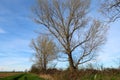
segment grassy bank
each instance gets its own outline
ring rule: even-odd
[[[115,69],[117,70],[114,69],[112,70],[113,69],[107,70],[108,69],[104,70],[100,71],[102,70],[94,70],[90,69],[92,70],[88,69],[90,70],[83,70],[72,72],[68,71],[64,71],[56,74],[53,74],[53,76],[54,80],[120,80],[120,70]]]

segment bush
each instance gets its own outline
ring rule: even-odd
[[[31,67],[30,73],[31,72],[32,73],[36,73],[36,74],[40,73],[40,69],[34,65]]]

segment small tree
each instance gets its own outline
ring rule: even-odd
[[[120,18],[120,0],[103,0],[102,5],[101,3],[101,8],[100,9],[102,13],[106,16],[107,16],[108,19],[109,17],[109,21],[114,21],[119,18]]]
[[[57,54],[57,49],[56,44],[52,41],[54,40],[52,40],[47,36],[39,36],[36,40],[32,40],[31,44],[31,48],[36,52],[34,53],[35,59],[35,64],[40,68],[38,69],[42,69],[46,70],[47,68],[48,61],[49,62],[53,60],[56,59],[57,55],[56,52]]]
[[[39,67],[35,64],[34,63],[31,67],[30,72],[35,73],[37,73],[38,74],[40,70],[39,71]]]
[[[67,55],[68,57],[68,59],[71,72],[72,71],[76,69],[78,69],[78,65],[81,64],[85,63],[94,59],[96,51],[98,51],[98,50],[102,44],[104,44],[106,37],[107,27],[103,25],[100,21],[94,20],[95,21],[90,20],[87,16],[87,14],[89,11],[90,0],[52,0],[38,0],[38,4],[37,7],[34,8],[35,20],[37,23],[42,25],[54,36],[62,47],[64,51],[63,53]],[[92,22],[89,22],[90,21]]]

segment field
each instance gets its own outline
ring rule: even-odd
[[[0,78],[5,78],[3,77],[11,76],[23,73],[21,72],[0,72]]]
[[[55,72],[55,70],[47,72],[48,73],[43,73],[43,72],[38,74],[28,73],[22,73],[24,72],[20,73],[17,73],[13,72],[9,73],[3,72],[5,73],[0,73],[0,80],[120,80],[120,69],[108,69],[100,70],[88,69],[86,70],[80,70],[72,72],[68,71],[70,70],[60,71],[56,70]]]
[[[0,80],[44,80],[46,79],[41,78],[38,76],[34,74],[26,73],[16,73],[18,74],[14,73],[9,73],[9,76],[2,78],[4,77],[0,78]],[[0,74],[4,75],[3,74],[5,75],[5,73],[0,73]],[[14,74],[16,75],[13,75]],[[13,76],[10,76],[11,75]]]

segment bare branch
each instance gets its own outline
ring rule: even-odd
[[[69,63],[71,69],[75,69],[76,66],[77,69],[77,67],[83,59],[83,63],[87,61],[89,61],[89,56],[91,56],[94,51],[98,50],[99,47],[104,43],[105,39],[105,32],[107,32],[106,27],[103,27],[101,23],[98,21],[89,20],[87,13],[89,12],[90,0],[64,0],[66,1],[60,0],[38,0],[38,2],[39,2],[37,6],[34,10],[35,10],[35,14],[36,16],[35,18],[36,22],[42,25],[52,34],[62,47],[64,51],[65,54],[67,54]],[[72,59],[74,59],[73,55],[75,54],[74,51],[79,48],[82,51],[86,50],[85,51],[84,53],[80,52],[80,56],[77,60],[75,65],[75,61]],[[80,48],[81,46],[85,49]],[[87,22],[92,21],[89,23]],[[89,24],[92,23],[94,24]]]
[[[35,64],[37,64],[41,69],[45,69],[46,70],[48,62],[53,60],[57,58],[57,53],[58,51],[56,47],[55,43],[46,36],[39,36],[36,40],[32,40],[31,45],[32,49],[35,51],[34,56],[35,54],[34,58],[35,56]]]
[[[100,12],[101,10],[102,14],[106,16],[109,20],[109,22],[112,22],[119,18],[120,18],[120,0],[104,0],[101,5]]]

